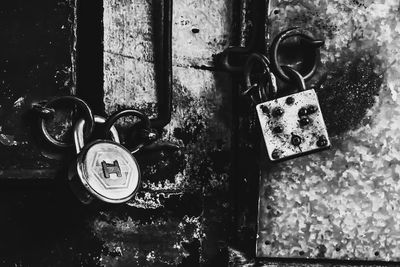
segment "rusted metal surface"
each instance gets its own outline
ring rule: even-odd
[[[326,128],[321,112],[317,96],[314,90],[307,90],[289,96],[280,98],[266,102],[257,105],[257,111],[267,150],[269,160],[274,161],[283,160],[292,157],[301,156],[307,153],[317,152],[330,146]]]
[[[73,28],[74,12],[72,0],[61,0],[59,1],[46,1],[40,4],[28,1],[1,2],[0,7],[1,21],[0,25],[2,36],[1,47],[2,53],[0,66],[1,70],[0,79],[1,92],[0,99],[1,104],[0,118],[1,122],[0,131],[0,177],[16,179],[31,178],[50,178],[54,176],[54,170],[59,164],[55,161],[49,159],[42,147],[37,134],[37,126],[30,110],[32,103],[58,95],[64,95],[71,94],[74,90],[75,83],[73,57]]]
[[[331,138],[332,148],[327,151],[274,165],[263,162],[260,189],[259,218],[259,230],[257,240],[257,256],[264,257],[308,258],[327,258],[331,259],[400,261],[400,229],[397,222],[400,215],[398,179],[400,174],[398,164],[400,154],[398,141],[399,113],[398,95],[400,66],[396,60],[400,52],[399,41],[398,1],[311,1],[271,1],[270,17],[271,35],[290,26],[304,27],[327,42],[321,51],[322,61],[318,73],[310,83],[315,86],[320,99],[321,107]]]

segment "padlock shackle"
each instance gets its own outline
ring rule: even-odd
[[[283,70],[288,76],[290,78],[289,82],[298,86],[299,91],[305,91],[306,89],[305,80],[303,76],[296,70],[293,68],[289,66],[281,66]]]
[[[139,118],[141,123],[144,123],[144,128],[149,129],[151,125],[149,117],[147,116],[143,113],[137,110],[133,109],[126,109],[119,111],[115,112],[109,116],[104,125],[104,131],[107,132],[111,129],[118,119],[122,118],[123,117],[131,116]]]
[[[264,102],[268,100],[268,96],[273,98],[276,96],[277,92],[276,78],[270,69],[270,62],[266,56],[262,54],[256,53],[252,53],[248,58],[245,64],[244,71],[244,77],[246,89],[242,94],[245,95],[249,95],[254,103],[259,104],[256,102]],[[268,85],[257,84],[252,84],[251,77],[250,77],[253,70],[256,65],[256,63],[260,63],[262,66],[264,71],[263,74],[267,77]],[[257,101],[254,96],[253,91],[258,89],[260,101]],[[267,91],[267,86],[269,87]]]
[[[83,131],[85,127],[86,121],[83,117],[81,119],[77,121],[74,128],[73,135],[76,152],[78,155],[80,152],[85,144],[85,138],[83,132]],[[117,130],[113,125],[108,132],[111,132],[111,139],[115,142],[119,144],[120,142],[119,135]],[[106,120],[103,116],[94,115],[94,122],[99,124],[103,124],[107,121]]]
[[[123,117],[127,117],[130,116],[139,118],[140,121],[136,123],[132,126],[131,127],[132,129],[135,125],[139,125],[143,129],[149,130],[150,133],[150,128],[152,125],[150,120],[148,116],[147,116],[143,113],[137,110],[133,109],[122,109],[124,110],[117,111],[110,115],[110,116],[106,121],[104,125],[104,132],[106,133],[113,127],[117,120]],[[136,153],[144,147],[145,143],[140,143],[133,149],[131,151],[132,154]]]
[[[94,117],[92,111],[88,105],[85,101],[75,96],[63,96],[52,100],[46,103],[41,109],[55,109],[56,106],[64,103],[65,104],[76,105],[84,118],[88,122],[83,134],[87,138],[92,134],[94,127],[95,122],[94,121]],[[61,141],[54,138],[49,132],[46,125],[49,120],[51,120],[51,117],[43,117],[43,115],[40,119],[41,130],[46,141],[58,148],[65,149],[73,146],[72,142]]]
[[[314,74],[316,70],[320,60],[320,46],[324,45],[324,41],[319,39],[314,39],[311,34],[304,30],[298,27],[294,27],[286,30],[278,34],[273,40],[271,45],[270,50],[271,67],[276,75],[283,81],[289,82],[290,78],[285,72],[282,67],[278,60],[278,52],[281,45],[286,39],[293,37],[301,37],[300,42],[308,45],[312,48],[313,54],[313,65],[309,71],[303,75],[305,81],[309,80]]]

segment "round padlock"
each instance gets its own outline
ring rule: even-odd
[[[110,129],[112,140],[105,140],[101,139],[93,141],[86,145],[84,143],[85,139],[83,134],[84,130],[85,120],[81,119],[76,124],[74,130],[74,140],[77,154],[77,158],[70,167],[68,177],[71,187],[80,200],[86,204],[90,204],[95,198],[108,203],[123,203],[129,200],[134,196],[140,185],[140,171],[138,163],[132,154],[125,148],[119,144],[119,138],[117,130],[113,126]],[[95,116],[95,123],[104,123],[105,119],[99,116]]]

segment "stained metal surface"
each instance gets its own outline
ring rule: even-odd
[[[398,132],[400,127],[399,120],[400,109],[398,95],[400,66],[396,60],[400,52],[399,18],[398,13],[399,3],[395,1],[368,1],[362,3],[358,1],[309,1],[271,1],[270,18],[272,36],[288,26],[298,26],[307,28],[317,36],[326,39],[326,45],[321,49],[322,62],[319,72],[309,84],[315,85],[332,143],[330,150],[296,159],[284,163],[269,165],[263,161],[261,173],[258,232],[257,241],[257,256],[262,257],[361,260],[400,261],[400,230],[398,222],[400,215],[399,203],[400,199],[399,179],[400,175],[399,161],[400,157]]]

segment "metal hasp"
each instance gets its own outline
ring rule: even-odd
[[[264,47],[265,39],[265,18],[266,20],[265,12],[261,12],[266,9],[265,1],[261,0],[250,1],[242,0],[240,2],[239,20],[242,21],[242,25],[252,25],[249,39],[245,44],[241,44],[241,46],[231,46],[224,50],[221,55],[220,59],[220,63],[224,69],[230,72],[236,73],[244,71],[244,67],[247,57],[251,54],[255,52],[263,53],[265,49]],[[250,6],[251,14],[251,23],[243,23],[246,19],[247,14],[245,14],[245,9],[246,11],[248,5]],[[247,34],[243,32],[250,30],[243,26],[243,29],[241,29],[242,35]],[[240,43],[244,43],[241,40]]]
[[[269,51],[271,63],[271,67],[275,74],[281,79],[286,82],[290,82],[290,77],[284,72],[283,66],[289,66],[294,68],[301,73],[305,81],[310,80],[315,73],[320,61],[320,47],[324,44],[323,40],[316,39],[308,32],[298,27],[293,27],[279,33],[273,40]],[[298,38],[298,41],[290,43],[285,41]],[[283,62],[279,60],[287,59]]]
[[[155,73],[157,93],[158,103],[158,114],[156,118],[151,119],[151,128],[161,129],[165,126],[170,123],[172,110],[172,18],[173,0],[164,0],[162,1],[153,1],[154,15],[153,15],[155,27],[154,26],[155,34],[154,38],[155,52]]]

